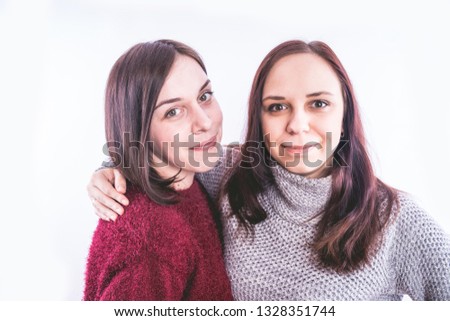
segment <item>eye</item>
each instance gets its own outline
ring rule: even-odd
[[[320,100],[315,100],[314,102],[313,100],[312,106],[313,108],[317,108],[318,109],[327,107],[329,105],[326,101]]]
[[[181,113],[181,110],[178,108],[174,108],[170,109],[167,113],[166,111],[165,118],[172,118],[176,116]]]
[[[210,101],[212,99],[213,93],[212,91],[206,91],[208,92],[204,92],[199,98],[199,101],[204,102]]]
[[[268,107],[268,111],[272,112],[276,112],[281,111],[287,109],[287,107],[285,105],[281,104],[272,104]]]

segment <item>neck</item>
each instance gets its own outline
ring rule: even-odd
[[[320,166],[310,172],[301,175],[308,178],[322,178],[330,175],[333,165],[333,156],[331,156]]]
[[[185,190],[191,187],[193,183],[194,179],[194,173],[187,173],[183,171],[182,170],[178,176],[179,180],[177,180],[170,186],[175,190],[179,191],[181,190]]]
[[[159,176],[164,179],[168,179],[173,177],[176,175],[177,177],[175,181],[173,182],[171,186],[174,190],[179,191],[188,189],[193,183],[195,174],[194,172],[186,171],[177,167],[167,165],[167,166],[156,168],[155,169]]]
[[[167,161],[164,161],[160,158],[153,154],[153,161],[161,166],[155,166],[154,169],[162,179],[167,179],[172,178],[176,175],[176,180],[172,183],[170,187],[177,191],[185,190],[191,187],[193,183],[195,174],[194,172],[183,169],[178,166]]]
[[[284,215],[287,217],[289,213],[286,212],[288,207],[295,219],[305,220],[311,218],[321,211],[330,197],[332,185],[332,179],[331,175],[319,178],[312,178],[291,172],[278,164],[271,169],[275,180],[274,184],[269,188],[269,192],[271,199],[271,206],[274,207],[276,202],[280,207],[278,212],[280,216]]]

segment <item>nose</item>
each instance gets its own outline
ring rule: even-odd
[[[302,132],[308,132],[310,129],[310,115],[302,109],[301,108],[299,109],[295,109],[293,113],[290,116],[289,120],[287,124],[286,131],[290,134],[298,134]]]
[[[212,123],[212,121],[209,115],[205,109],[201,106],[197,104],[192,108],[192,119],[191,117],[192,125],[192,132],[195,134],[207,131],[211,129]]]

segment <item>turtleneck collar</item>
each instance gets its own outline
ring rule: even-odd
[[[285,219],[299,223],[303,223],[311,218],[323,209],[331,194],[332,179],[331,175],[321,178],[308,178],[301,175],[290,172],[278,164],[271,168],[275,181],[273,185],[268,188],[266,196],[268,204],[274,209],[274,213],[281,216]]]

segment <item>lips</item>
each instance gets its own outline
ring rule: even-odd
[[[304,145],[294,145],[290,143],[285,143],[281,145],[286,152],[293,154],[303,154],[307,152],[312,148],[316,149],[320,149],[321,147],[322,146],[318,143],[308,143]]]
[[[217,135],[216,135],[211,138],[196,145],[190,148],[191,149],[195,151],[202,150],[206,150],[212,147],[215,147],[217,142]]]

